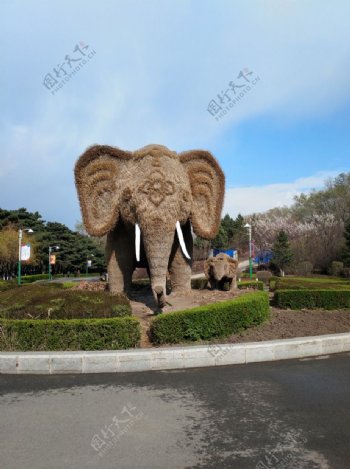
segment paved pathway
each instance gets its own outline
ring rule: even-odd
[[[77,277],[71,276],[69,277],[63,277],[52,280],[52,282],[61,283],[69,281],[99,281],[100,277],[99,276],[89,277]],[[243,269],[249,266],[249,260],[247,260],[239,263],[239,269]],[[202,278],[205,276],[203,272],[202,273],[192,274],[191,277],[193,279],[198,278]],[[41,282],[43,281],[38,281]]]
[[[349,436],[350,420],[350,353],[314,359],[176,371],[102,375],[36,376],[0,376],[0,383],[0,467],[6,469],[162,468],[307,468],[349,468],[350,454]]]

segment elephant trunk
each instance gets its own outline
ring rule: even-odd
[[[220,264],[220,262],[216,262],[212,267],[211,273],[213,277],[217,282],[221,281],[226,274],[226,272],[223,265]]]
[[[172,230],[164,230],[164,226],[161,226],[157,223],[150,226],[151,227],[141,225],[141,231],[143,239],[143,243],[149,267],[152,292],[160,310],[165,306],[166,298],[166,278],[168,267],[169,258],[174,240],[175,222]]]

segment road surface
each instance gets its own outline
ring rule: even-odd
[[[165,468],[324,468],[344,469],[350,466],[349,429],[350,425],[350,353],[334,356],[269,363],[175,371],[93,375],[47,376],[0,376],[1,401],[0,406],[0,467],[4,469]]]

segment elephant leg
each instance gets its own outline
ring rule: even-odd
[[[110,232],[107,236],[106,253],[108,276],[109,289],[112,294],[116,294],[130,289],[132,282],[132,276],[134,268],[134,238],[127,230],[122,222],[117,225],[114,231]]]
[[[237,289],[237,281],[236,277],[233,277],[230,281],[230,291],[232,291],[236,289]]]
[[[184,255],[181,248],[176,234],[175,236],[169,263],[169,269],[172,291],[187,291],[191,290],[191,282],[193,247],[193,241],[190,224],[189,220],[182,228],[184,239],[188,253],[192,259],[187,259]]]

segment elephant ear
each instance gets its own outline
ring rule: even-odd
[[[194,150],[181,153],[179,157],[185,168],[189,178],[191,189],[193,203],[191,213],[192,223],[195,233],[199,236],[206,239],[211,239],[215,237],[219,228],[224,195],[225,183],[225,177],[219,165],[214,157],[208,151]]]
[[[231,276],[233,277],[237,274],[238,262],[236,259],[229,258],[229,271]]]
[[[204,262],[204,273],[207,279],[210,275],[209,270],[210,272],[210,266],[211,266],[213,261],[213,257],[208,257]]]
[[[132,153],[108,146],[96,145],[87,149],[85,153],[79,158],[75,166],[75,180],[84,224],[88,233],[94,236],[103,236],[115,226],[118,220],[119,214],[119,192],[117,184],[117,179],[124,159],[132,157]]]

